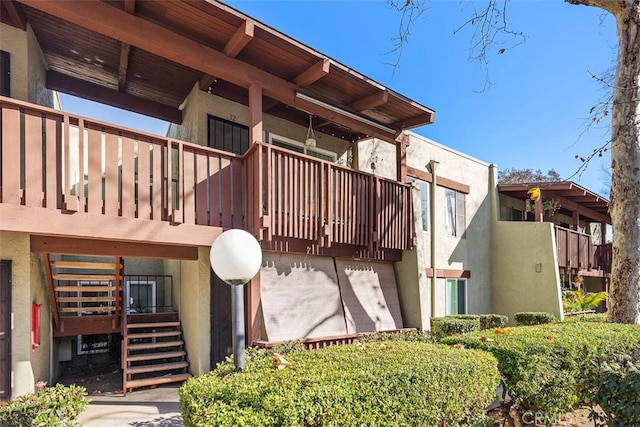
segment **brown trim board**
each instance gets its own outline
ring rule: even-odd
[[[437,178],[437,185],[463,193],[468,194],[470,193],[470,186],[438,175]],[[419,179],[423,181],[431,183],[432,181],[432,174],[428,172],[420,170],[415,168],[407,167],[407,175],[411,177]]]

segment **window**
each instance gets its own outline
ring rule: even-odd
[[[467,279],[446,279],[446,315],[467,314]]]
[[[226,120],[214,116],[208,115],[208,146],[217,149],[237,154],[244,154],[248,148],[249,144],[249,131],[248,127]]]
[[[516,209],[512,207],[510,211],[510,220],[513,221],[523,221],[524,216],[523,215],[523,211],[521,210]]]
[[[293,151],[297,152],[318,158],[322,160],[333,162],[337,161],[337,154],[330,151],[315,147],[307,147],[302,143],[295,140],[277,135],[269,134],[268,140],[270,144]]]
[[[429,194],[430,188],[428,183],[424,181],[414,178],[410,177],[406,180],[410,183],[416,183],[417,186],[420,192],[421,210],[422,228],[425,232],[429,231],[429,224],[430,220],[429,215]]]
[[[0,51],[0,95],[10,97],[10,54],[5,51]]]
[[[446,235],[451,236],[464,237],[464,233],[466,225],[465,210],[465,194],[454,190],[445,189],[445,227]]]

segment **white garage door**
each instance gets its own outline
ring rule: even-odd
[[[326,257],[271,253],[264,252],[263,263],[260,273],[260,289],[267,340],[277,341],[326,336],[347,334],[344,312],[333,258]]]
[[[345,260],[336,259],[336,264],[346,320],[347,333],[381,331],[399,329],[403,326],[393,265],[389,263]]]

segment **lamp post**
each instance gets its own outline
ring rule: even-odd
[[[244,352],[245,348],[244,303],[244,290],[243,285],[248,282],[257,274],[262,262],[262,254],[260,246],[256,239],[248,232],[238,229],[224,231],[213,243],[210,252],[210,265],[217,276],[231,287],[232,317],[232,342],[235,370],[240,371],[244,368],[245,362]]]

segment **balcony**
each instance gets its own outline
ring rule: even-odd
[[[611,273],[612,249],[612,244],[597,245],[593,243],[592,236],[562,227],[555,226],[555,235],[557,248],[558,264],[559,268],[566,271],[571,270],[583,272],[587,271],[600,271],[604,273]]]
[[[19,101],[0,97],[2,132],[1,148],[2,172],[0,179],[0,229],[34,234],[198,246],[207,246],[223,228],[247,228],[258,236],[266,249],[320,253],[341,252],[367,257],[388,258],[384,252],[410,248],[412,244],[412,212],[409,186],[259,142],[252,145],[244,157],[185,142],[143,133]]]

